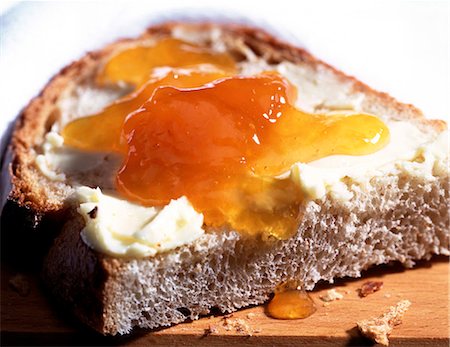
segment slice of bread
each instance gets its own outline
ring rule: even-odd
[[[96,86],[94,75],[112,54],[131,45],[166,36],[174,36],[229,52],[238,59],[243,73],[258,72],[266,66],[289,62],[296,68],[291,80],[299,89],[301,107],[308,111],[329,111],[348,108],[377,115],[386,121],[407,121],[422,132],[427,141],[431,141],[447,128],[445,122],[426,120],[418,109],[398,102],[389,96],[376,91],[320,61],[304,50],[279,41],[258,29],[232,25],[170,23],[149,28],[140,38],[119,41],[86,56],[63,69],[25,109],[18,120],[4,164],[3,179],[10,180],[12,187],[2,215],[2,233],[35,227],[39,238],[52,238],[51,229],[58,233],[44,263],[44,279],[54,296],[60,299],[84,322],[104,334],[128,334],[134,327],[155,328],[198,318],[212,311],[231,312],[243,307],[266,302],[276,286],[283,282],[295,279],[310,291],[318,281],[347,276],[357,277],[369,266],[396,261],[411,267],[416,259],[429,258],[434,254],[449,254],[449,184],[448,157],[436,162],[427,174],[421,174],[421,161],[415,162],[416,170],[393,163],[380,174],[373,173],[364,183],[345,178],[343,182],[352,197],[344,202],[328,193],[320,199],[306,200],[300,209],[301,221],[297,232],[292,238],[282,241],[244,236],[232,230],[208,230],[203,236],[191,244],[149,258],[137,259],[115,258],[92,250],[81,240],[80,233],[84,226],[84,220],[76,211],[77,206],[71,198],[75,186],[84,185],[112,189],[111,179],[116,163],[114,156],[106,154],[91,155],[102,164],[91,166],[89,157],[78,158],[76,168],[67,170],[63,179],[51,180],[36,166],[36,158],[43,150],[44,136],[54,127],[59,128],[70,119],[92,113],[127,92],[126,88]]]

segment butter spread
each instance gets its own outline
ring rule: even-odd
[[[66,177],[64,173],[56,173],[56,167],[55,162],[57,161],[55,158],[55,152],[58,148],[62,148],[64,141],[63,137],[56,132],[52,131],[47,133],[45,137],[45,141],[42,146],[43,154],[38,155],[36,158],[36,164],[42,173],[48,178],[54,181],[64,181]]]
[[[239,66],[241,75],[254,75],[266,71],[272,70],[276,71],[286,78],[294,85],[298,88],[298,97],[295,104],[296,107],[307,112],[343,110],[363,111],[361,106],[365,96],[363,93],[355,93],[352,88],[352,82],[344,83],[329,71],[322,67],[317,67],[317,71],[312,71],[304,67],[286,61],[276,65],[270,65],[264,60],[260,58],[247,55],[248,61],[241,62]]]
[[[112,153],[94,152],[90,153],[71,148],[64,143],[64,139],[57,131],[56,125],[50,132],[46,134],[44,142],[41,147],[43,153],[38,155],[35,160],[37,166],[41,173],[51,180],[59,182],[71,181],[74,185],[101,186],[102,188],[113,189],[114,185],[111,174],[117,170],[121,161],[121,157]]]
[[[434,176],[438,175],[445,170],[449,170],[445,166],[445,159],[448,158],[449,148],[449,133],[446,130],[438,135],[438,137],[433,141],[419,146],[414,157],[411,161],[396,162],[397,167],[408,172],[410,175],[418,177],[425,177],[431,180]]]
[[[364,93],[356,93],[351,90],[353,84],[349,83],[345,85],[335,76],[329,71],[319,66],[316,71],[312,71],[301,66],[288,62],[282,62],[276,66],[276,70],[285,77],[289,79],[290,82],[298,87],[299,96],[295,105],[301,109],[310,112],[325,110],[329,111],[336,110],[351,110],[360,111],[362,102],[364,98]],[[325,79],[326,83],[320,82]]]
[[[76,192],[80,205],[78,211],[83,217],[86,224],[81,233],[81,237],[86,244],[96,250],[108,254],[118,256],[140,257],[153,256],[157,253],[170,250],[192,242],[203,235],[203,215],[195,211],[185,196],[173,201],[162,208],[141,206],[103,193],[99,188],[79,187]]]
[[[283,177],[289,176],[299,184],[306,197],[310,199],[318,199],[324,197],[329,191],[333,198],[345,201],[351,199],[352,194],[341,180],[346,177],[358,182],[364,182],[377,175],[382,175],[395,167],[403,169],[418,176],[432,178],[434,166],[448,156],[448,131],[443,131],[434,141],[427,141],[425,134],[412,124],[407,122],[400,121],[388,123],[391,134],[391,141],[386,147],[375,153],[363,156],[354,156],[340,155],[330,156],[308,163],[295,163]]]

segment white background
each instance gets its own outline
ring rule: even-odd
[[[318,57],[375,88],[387,92],[403,102],[412,103],[422,109],[427,117],[438,118],[449,120],[450,72],[449,1],[329,1],[241,0],[207,1],[158,0],[137,2],[89,1],[67,2],[3,2],[0,9],[3,13],[1,20],[0,89],[0,134],[9,122],[59,69],[85,53],[119,37],[138,35],[147,25],[169,19],[192,18],[218,18],[252,23],[262,26],[287,40],[303,45]]]

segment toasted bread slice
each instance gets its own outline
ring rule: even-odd
[[[79,236],[85,222],[76,211],[77,206],[71,198],[75,187],[82,185],[110,188],[115,159],[111,156],[101,153],[100,160],[103,165],[92,167],[86,164],[86,169],[68,170],[63,179],[51,179],[42,172],[36,163],[36,156],[41,153],[45,135],[55,126],[60,126],[71,119],[92,113],[127,92],[119,87],[100,87],[95,84],[95,74],[112,54],[131,45],[166,36],[174,36],[205,45],[227,50],[239,60],[246,73],[259,70],[261,62],[272,65],[288,62],[297,68],[292,80],[303,94],[301,107],[309,111],[330,111],[341,108],[349,108],[377,115],[386,121],[407,121],[419,129],[430,142],[446,129],[445,122],[428,120],[414,106],[402,104],[386,94],[378,92],[322,62],[304,50],[282,42],[258,29],[232,25],[170,23],[149,28],[140,38],[119,41],[87,55],[61,71],[25,109],[19,119],[13,134],[4,173],[11,180],[12,188],[2,215],[2,225],[6,229],[18,228],[16,215],[27,216],[25,228],[33,227],[40,228],[40,237],[46,238],[47,228],[64,226],[51,247],[44,264],[44,278],[53,294],[64,302],[81,320],[104,334],[128,334],[134,327],[155,328],[198,318],[214,310],[230,312],[246,306],[265,302],[278,284],[296,278],[308,291],[320,280],[328,281],[345,276],[356,277],[371,265],[397,261],[411,267],[416,259],[429,258],[434,254],[449,254],[449,190],[448,157],[436,162],[428,175],[414,174],[405,166],[392,166],[362,182],[343,180],[352,197],[344,202],[327,193],[323,198],[306,200],[300,209],[301,219],[297,233],[288,240],[270,240],[245,236],[231,230],[209,230],[195,242],[152,257],[137,259],[127,259],[105,255],[88,247]]]

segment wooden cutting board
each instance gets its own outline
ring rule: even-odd
[[[58,310],[45,295],[35,274],[23,274],[29,285],[29,292],[20,294],[9,282],[17,273],[9,266],[2,264],[1,299],[1,345],[119,345],[142,346],[152,345],[221,346],[237,345],[246,346],[283,346],[303,344],[317,346],[345,345],[349,346],[374,345],[371,341],[361,337],[355,327],[356,321],[381,314],[390,306],[402,299],[409,299],[412,303],[401,324],[395,328],[390,338],[391,346],[449,346],[449,265],[447,257],[435,257],[431,262],[419,262],[415,268],[406,270],[399,265],[391,266],[383,266],[367,271],[361,279],[340,280],[334,285],[322,284],[311,294],[317,306],[317,312],[307,319],[301,320],[277,320],[267,317],[264,312],[264,305],[240,311],[227,318],[223,316],[207,317],[198,321],[182,324],[169,328],[151,332],[139,331],[130,336],[120,337],[103,337],[89,330]],[[357,291],[361,284],[369,280],[383,281],[384,285],[381,290],[364,298],[360,298]],[[343,299],[326,304],[319,297],[332,287],[344,295]],[[235,322],[240,318],[248,328],[243,331],[225,326],[226,321]]]

